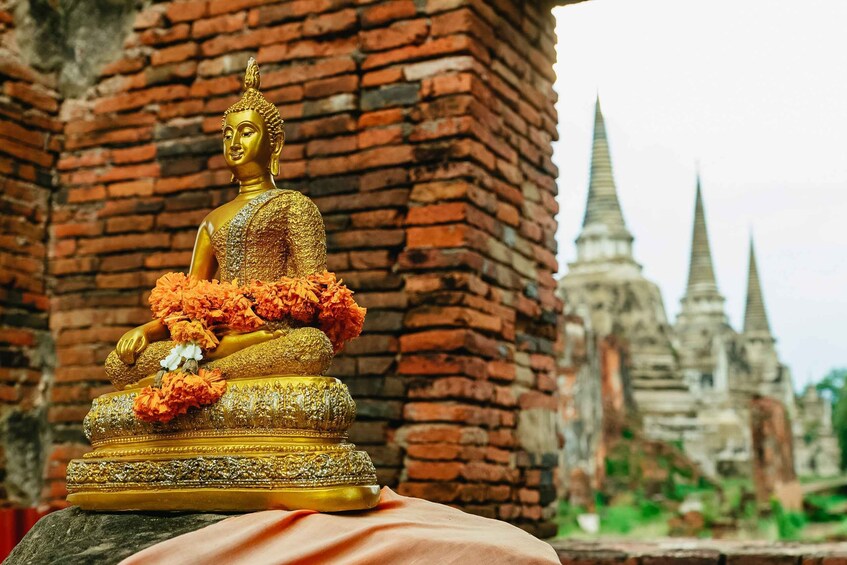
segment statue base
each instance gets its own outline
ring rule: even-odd
[[[164,424],[143,422],[131,410],[137,390],[109,393],[96,399],[84,422],[85,432],[96,449],[82,458],[70,462],[67,473],[69,502],[89,511],[200,511],[245,512],[269,509],[308,509],[329,512],[369,509],[380,500],[375,469],[368,455],[346,441],[346,433],[355,416],[355,406],[346,386],[332,377],[279,376],[229,381],[226,393],[214,404],[190,411]]]
[[[272,509],[285,509],[289,510],[308,509],[323,512],[353,511],[373,508],[379,501],[379,487],[375,485],[362,486],[341,486],[324,488],[284,489],[261,490],[255,489],[211,489],[207,488],[156,490],[126,490],[110,492],[82,491],[68,495],[68,502],[85,510],[109,512],[119,511],[248,512]]]

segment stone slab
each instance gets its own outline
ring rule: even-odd
[[[218,522],[230,516],[226,514],[200,513],[106,513],[86,512],[74,506],[50,514],[39,520],[8,557],[3,565],[44,565],[58,562],[64,565],[113,564],[147,547]]]

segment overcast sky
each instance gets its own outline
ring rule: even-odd
[[[793,370],[796,388],[821,378],[831,367],[847,366],[847,0],[595,0],[556,9],[558,39],[557,85],[560,140],[553,156],[560,170],[559,256],[562,273],[573,258],[586,200],[595,94],[599,92],[607,127],[614,172],[625,219],[635,238],[634,252],[646,276],[660,285],[669,317],[675,320],[686,284],[697,164],[701,173],[708,228],[719,289],[726,298],[731,325],[740,330],[745,300],[748,234],[753,231],[766,305],[781,357]]]

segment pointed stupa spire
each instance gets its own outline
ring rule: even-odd
[[[687,290],[687,294],[705,291],[717,292],[717,287],[710,248],[702,195],[700,176],[698,171],[697,177],[694,218]]]
[[[756,333],[765,334],[771,337],[771,332],[766,311],[759,277],[752,235],[750,239],[747,296],[744,323],[744,334]]]
[[[727,319],[724,308],[724,299],[719,292],[716,282],[708,236],[699,171],[697,175],[693,226],[689,268],[688,283],[685,294],[681,301],[681,308],[677,321],[677,331],[691,344],[718,334],[727,326]]]
[[[613,231],[626,230],[621,208],[618,199],[612,168],[609,148],[604,120],[598,95],[596,100],[595,109],[594,133],[588,197],[583,224],[584,228],[595,223],[604,224]]]
[[[582,230],[576,241],[577,247],[577,261],[572,264],[572,268],[602,269],[612,265],[640,268],[632,257],[632,236],[626,227],[617,195],[612,169],[609,149],[604,121],[598,96],[596,103],[592,156],[587,201]]]

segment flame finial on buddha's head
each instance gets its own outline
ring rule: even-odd
[[[243,83],[241,98],[224,112],[222,124],[222,129],[226,127],[226,116],[232,113],[248,110],[254,110],[262,117],[273,144],[284,143],[284,121],[275,105],[268,101],[260,91],[261,78],[258,65],[252,56],[248,61]]]

